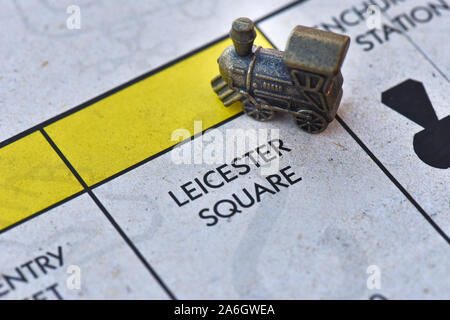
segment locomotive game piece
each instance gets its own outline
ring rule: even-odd
[[[251,117],[259,121],[265,121],[271,119],[277,111],[287,112],[293,114],[295,122],[299,128],[310,133],[321,133],[335,117],[343,92],[342,88],[343,78],[340,69],[346,54],[350,41],[349,37],[308,27],[298,26],[290,33],[285,52],[252,45],[256,35],[253,22],[247,18],[239,18],[233,22],[230,34],[233,44],[224,50],[218,60],[220,74],[211,81],[212,87],[226,107],[240,100],[243,104],[243,111]]]

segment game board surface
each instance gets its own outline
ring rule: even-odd
[[[0,299],[450,299],[450,130],[448,94],[450,90],[450,0],[398,0],[212,1],[0,0],[0,40],[0,109]],[[350,35],[352,41],[342,71],[344,78],[344,94],[337,118],[322,134],[310,135],[298,129],[289,115],[280,115],[268,122],[257,122],[243,114],[240,102],[226,109],[211,88],[210,80],[218,74],[217,59],[224,48],[232,43],[227,34],[234,18],[247,15],[257,23],[257,45],[283,50],[290,31],[299,24]],[[223,146],[232,133],[235,140],[244,139],[249,130],[260,134],[256,146],[277,154],[275,173],[285,184],[276,189],[257,165],[250,165],[248,172],[240,173],[230,163],[230,149]],[[381,29],[370,29],[364,15],[369,4],[377,4],[381,10]],[[67,29],[67,6],[76,5],[81,9],[81,29]],[[254,196],[254,204],[230,208],[246,191]],[[255,196],[255,185],[262,185],[270,191]],[[203,188],[204,179],[219,187]]]

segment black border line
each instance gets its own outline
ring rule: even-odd
[[[277,47],[267,35],[265,32],[264,33],[260,27],[259,28],[259,23],[255,23],[255,25],[260,34],[266,39],[273,48],[278,49]]]
[[[82,190],[76,193],[45,208],[35,213],[30,215],[23,219],[17,222],[12,224],[5,228],[0,230],[0,235],[30,220],[41,215],[42,214],[47,212],[66,203],[67,202],[76,198],[81,195],[86,193],[86,190]]]
[[[176,147],[178,147],[185,143],[192,141],[196,138],[202,135],[207,131],[221,126],[243,115],[243,111],[236,114],[206,129],[201,132],[196,134],[185,140],[180,142],[157,153],[127,168],[122,170],[103,180],[92,185],[91,185],[90,189],[94,189],[134,169],[141,166],[150,161],[172,150]],[[308,0],[301,0],[290,4],[284,7],[279,10],[274,14],[273,13],[264,17],[261,21],[267,18],[269,18],[286,10],[300,3],[307,1]],[[274,44],[270,39],[258,26],[259,22],[255,22],[255,27],[256,25],[258,31],[272,47],[277,48]],[[224,37],[227,38],[228,36]]]
[[[297,5],[307,1],[308,0],[298,0],[287,4],[284,6],[278,9],[255,20],[254,21],[255,24],[258,24],[273,17],[282,13],[292,8]]]
[[[126,88],[174,65],[228,38],[228,33],[217,38],[170,61],[160,66],[134,78],[87,101],[64,112],[42,122],[11,137],[0,142],[0,149],[12,143],[37,131],[77,112]],[[297,0],[286,5],[262,17],[255,20],[255,24],[259,23],[283,12],[307,0]]]
[[[38,124],[1,142],[0,143],[0,149],[43,128],[52,124],[77,112],[94,104],[99,101],[104,99],[128,87],[168,68],[206,49],[215,44],[228,38],[228,35],[224,35],[220,37],[171,61],[126,82],[98,96],[83,103],[64,112]]]
[[[188,58],[201,51],[229,37],[224,35],[216,39],[173,60],[137,77],[82,104],[43,122],[20,133],[1,142],[0,143],[0,149],[17,140],[37,131],[43,131],[43,128],[82,109],[87,107],[113,94],[169,67]],[[442,230],[418,203],[375,156],[359,138],[337,114],[336,119],[343,127],[394,184],[415,207],[440,235],[450,244],[450,240],[446,233]],[[207,130],[218,127],[244,114],[241,112],[205,130],[201,133],[163,150],[111,176],[91,186],[90,189],[94,189],[146,163],[170,151],[174,148],[182,144],[192,140],[201,135]],[[87,192],[83,190],[17,222],[1,230],[0,235],[11,229],[69,201]],[[255,24],[258,28],[258,30],[274,48],[277,48],[266,34],[258,26],[258,24],[308,0],[297,0],[275,11],[255,20]]]
[[[403,194],[414,206],[426,220],[444,239],[450,245],[450,239],[448,236],[430,216],[426,212],[419,204],[399,182],[388,170],[374,154],[370,150],[362,141],[350,128],[339,115],[336,115],[336,119],[340,124],[347,132],[357,143],[375,163],[382,171],[391,181]]]
[[[228,38],[227,34],[219,37],[177,58],[126,82],[121,85],[66,111],[28,129],[5,140],[0,143],[0,149],[16,141],[42,129],[91,105],[113,94],[172,66]],[[149,157],[128,168],[121,171],[89,187],[92,189],[96,188],[146,163],[170,151],[181,144],[195,139],[198,134],[188,139]],[[85,189],[33,214],[5,228],[0,230],[0,235],[40,215],[69,201],[86,192]],[[275,46],[270,39],[258,26],[258,24],[279,14],[293,7],[308,0],[298,0],[288,4],[283,7],[256,20],[255,24],[258,28],[258,30],[275,49]],[[241,112],[203,131],[202,134],[207,130],[219,127],[241,116],[243,113]]]
[[[69,169],[92,199],[103,213],[122,238],[132,250],[138,258],[144,265],[150,273],[155,279],[166,293],[173,301],[177,299],[167,286],[162,280],[142,254],[126,234],[99,200],[93,192],[78,173],[54,142],[45,131],[44,129],[40,129],[41,133],[50,145]]]
[[[38,216],[74,199],[83,194],[88,193],[89,195],[123,239],[139,259],[170,298],[173,300],[177,299],[160,277],[126,234],[117,223],[93,192],[91,189],[97,187],[146,163],[170,151],[175,147],[193,140],[197,137],[202,135],[208,130],[219,127],[241,116],[243,112],[234,115],[187,139],[155,154],[124,170],[94,185],[90,188],[44,130],[45,127],[81,110],[105,98],[149,77],[182,61],[210,47],[219,42],[228,38],[228,35],[223,35],[175,59],[126,82],[96,97],[36,125],[3,141],[0,142],[0,149],[10,144],[35,132],[40,131],[43,136],[76,178],[84,189],[25,218],[1,230],[0,235]],[[297,0],[282,7],[256,20],[255,25],[265,20],[273,17],[307,0]],[[268,37],[260,30],[259,30],[272,46],[275,47]]]
[[[443,238],[450,245],[450,238],[440,227],[427,213],[412,196],[399,182],[382,163],[350,128],[338,114],[336,114],[336,119],[340,124],[347,132],[357,143],[375,163],[399,190],[410,202],[419,212],[425,219]],[[269,42],[273,47],[277,49],[277,48],[266,34],[264,34],[260,27],[258,30]]]
[[[120,171],[105,179],[90,186],[91,189],[94,189],[134,169],[143,165],[148,162],[165,154],[169,152],[175,148],[192,141],[196,138],[202,136],[205,132],[219,127],[243,115],[243,111],[236,114],[198,133],[194,135],[189,138],[177,143],[176,144],[150,156],[143,160],[127,168]]]

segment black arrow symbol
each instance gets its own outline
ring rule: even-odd
[[[435,111],[424,87],[422,83],[415,80],[409,79],[382,93],[382,103],[425,128],[414,135],[413,146],[416,154],[423,162],[435,168],[446,169],[450,167],[450,115],[440,120],[437,117]]]

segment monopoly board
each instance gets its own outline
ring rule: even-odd
[[[1,0],[0,98],[0,299],[450,299],[450,104],[450,0],[332,0],[283,1],[273,0],[243,1]],[[218,74],[217,57],[232,42],[227,36],[232,21],[241,15],[254,19],[257,32],[256,45],[284,50],[290,31],[298,24],[349,35],[352,41],[343,67],[344,93],[337,117],[322,134],[311,135],[298,129],[290,116],[280,115],[268,122],[257,122],[243,114],[240,102],[226,108],[211,88],[210,80]],[[241,152],[230,151],[230,137],[241,139],[256,132],[258,138],[252,149]],[[244,152],[254,160],[247,165],[233,163],[229,155],[244,158]],[[270,179],[262,170],[277,162]],[[67,21],[79,13],[78,20]]]

